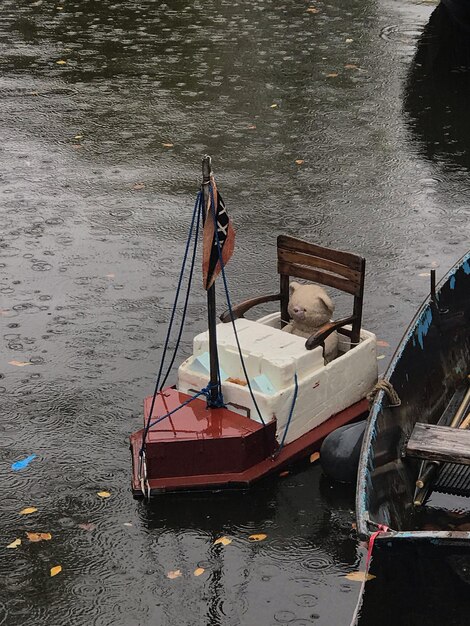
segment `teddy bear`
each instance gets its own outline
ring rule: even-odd
[[[297,282],[291,282],[289,286],[290,296],[288,304],[288,311],[290,318],[290,322],[282,329],[295,335],[307,338],[311,336],[316,330],[324,324],[329,322],[334,311],[334,304],[324,289],[317,285],[309,284],[301,284]],[[326,338],[324,354],[325,362],[327,363],[334,359],[338,353],[338,336],[336,330]]]

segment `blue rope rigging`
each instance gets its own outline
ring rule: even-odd
[[[177,306],[182,285],[191,242],[193,236],[194,226],[196,223],[196,233],[198,233],[203,201],[203,195],[201,190],[197,195],[193,211],[191,223],[188,234],[182,265],[180,272],[175,298],[169,323],[161,360],[146,426],[144,430],[140,452],[141,457],[144,450],[146,439],[150,425],[155,403],[159,390],[161,391],[160,381],[163,370],[164,364],[174,320]],[[196,234],[191,262],[190,274],[188,281],[188,288],[183,311],[183,315],[179,335],[174,350],[174,355],[170,366],[165,376],[165,381],[174,362],[181,338],[187,307],[195,260],[197,244],[197,234]]]

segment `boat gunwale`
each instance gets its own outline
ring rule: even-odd
[[[374,531],[369,528],[377,524],[368,518],[366,487],[369,473],[368,462],[373,441],[377,435],[376,430],[378,417],[382,409],[385,394],[382,389],[377,395],[370,409],[362,443],[357,477],[356,492],[356,504],[357,532],[360,540],[368,540]],[[424,300],[408,326],[393,355],[383,379],[389,382],[393,375],[404,351],[424,316],[430,309],[432,301],[431,293]],[[440,293],[453,277],[470,259],[470,250],[458,260],[444,275],[436,286],[436,298],[438,301]],[[423,531],[406,531],[406,535],[418,533]],[[404,534],[399,531],[395,531],[394,536]],[[470,533],[462,533],[466,536],[470,537]]]

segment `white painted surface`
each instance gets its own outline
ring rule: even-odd
[[[255,321],[244,319],[236,320],[237,332],[249,378],[253,388],[265,390],[253,392],[265,423],[275,416],[277,420],[278,438],[283,435],[294,395],[294,376],[297,371],[299,391],[286,442],[293,441],[330,417],[365,397],[377,381],[376,336],[362,329],[360,344],[351,349],[349,339],[340,334],[340,356],[325,366],[321,346],[309,352],[305,347],[305,339],[279,330],[279,314],[272,314]],[[250,395],[248,387],[228,381],[227,378],[245,380],[231,323],[217,325],[217,338],[224,399],[229,408],[244,407],[239,411],[260,421]],[[178,390],[191,394],[206,386],[209,380],[208,343],[208,333],[204,332],[195,337],[193,344],[193,354],[180,366],[178,374]]]

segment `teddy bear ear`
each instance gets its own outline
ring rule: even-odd
[[[335,309],[335,305],[334,304],[327,294],[325,293],[318,296],[332,315]]]
[[[289,288],[289,292],[291,296],[297,288],[301,286],[300,283],[294,281],[290,283]]]

